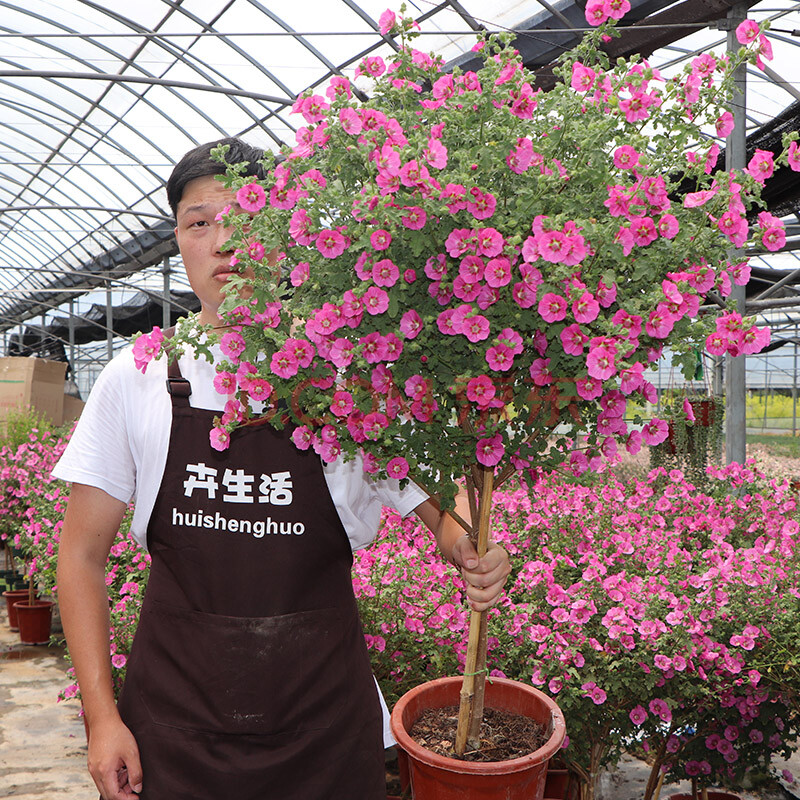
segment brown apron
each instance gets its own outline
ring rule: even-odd
[[[327,488],[320,461],[313,451],[301,452],[289,441],[290,429],[276,431],[269,425],[241,429],[233,434],[229,450],[219,453],[209,446],[213,412],[189,406],[190,386],[176,368],[170,370],[173,419],[165,472],[147,532],[153,566],[118,708],[139,746],[143,770],[142,800],[376,800],[386,798],[381,712],[352,589],[350,545]]]

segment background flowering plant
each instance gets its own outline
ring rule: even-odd
[[[710,470],[706,492],[700,492],[678,471],[653,470],[644,480],[621,483],[610,473],[581,485],[547,473],[528,486],[514,485],[495,492],[492,531],[512,556],[513,577],[501,606],[488,612],[488,666],[493,674],[533,683],[554,695],[570,723],[563,758],[580,783],[581,798],[592,798],[596,776],[630,747],[647,750],[654,770],[644,798],[653,798],[662,771],[669,781],[695,777],[704,784],[740,785],[744,772],[768,768],[772,754],[789,752],[798,734],[798,601],[800,597],[797,499],[786,483],[769,482],[750,465]],[[411,685],[449,673],[464,663],[466,649],[461,588],[434,557],[433,546],[420,527],[387,511],[378,543],[357,556],[353,578],[375,671],[386,697],[393,699]]]
[[[24,435],[0,447],[0,489],[3,499],[0,509],[0,537],[15,548],[21,558],[18,568],[34,585],[40,594],[57,595],[57,562],[63,519],[69,493],[68,485],[51,477],[51,472],[67,444],[72,430],[33,426]],[[124,680],[126,663],[137,624],[145,587],[149,576],[150,557],[129,534],[131,515],[130,510],[125,516],[110,551],[105,580],[109,597],[111,623],[109,649],[112,667],[112,677],[115,694],[120,691]],[[73,683],[64,688],[59,699],[67,699],[80,696],[77,684]],[[20,429],[26,421],[21,420]]]

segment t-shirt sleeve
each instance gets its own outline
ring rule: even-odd
[[[393,508],[405,517],[428,498],[428,494],[411,482],[401,490],[399,481],[395,479],[374,480],[364,472],[362,459],[356,458],[349,461],[338,460],[332,464],[322,465],[331,496],[354,551],[365,547],[376,537],[383,505]]]
[[[127,430],[122,374],[124,366],[124,356],[120,356],[110,362],[101,373],[92,390],[76,427],[64,452],[52,472],[54,477],[67,481],[89,485],[100,489],[124,503],[128,503],[133,496],[136,484],[136,470]]]

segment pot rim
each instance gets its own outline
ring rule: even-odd
[[[521,682],[506,678],[492,677],[490,682],[514,686],[528,694],[533,694],[548,707],[550,714],[551,734],[545,743],[535,751],[520,757],[503,761],[480,762],[466,761],[440,755],[417,744],[406,731],[402,721],[403,712],[411,700],[433,686],[463,682],[463,676],[448,676],[424,683],[412,689],[400,698],[391,712],[390,721],[391,730],[399,746],[419,761],[430,766],[470,774],[484,774],[488,771],[497,774],[518,772],[549,760],[560,749],[566,734],[566,726],[563,714],[554,700],[534,687]]]
[[[33,604],[25,602],[19,602],[15,604],[16,609],[25,608],[49,607],[55,605],[55,601],[43,599],[36,599]]]

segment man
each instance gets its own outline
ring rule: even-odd
[[[374,538],[382,504],[394,506],[404,515],[414,510],[435,535],[443,556],[462,569],[472,607],[485,609],[497,601],[509,569],[507,553],[494,544],[481,560],[460,527],[413,485],[402,491],[396,481],[371,481],[357,461],[323,466],[313,452],[296,450],[287,435],[264,425],[237,432],[223,454],[210,448],[208,430],[227,399],[213,389],[214,365],[187,355],[168,368],[163,358],[139,373],[129,348],[107,366],[93,390],[76,431],[53,475],[73,483],[61,538],[58,574],[61,614],[84,705],[89,734],[89,770],[104,800],[202,798],[248,800],[370,800],[385,797],[381,701],[370,671],[350,579],[351,552]],[[225,169],[209,155],[214,145],[229,144],[228,161],[249,163],[247,173],[262,178],[261,152],[234,138],[195,147],[176,165],[166,188],[176,220],[175,234],[190,283],[201,303],[199,322],[223,327],[218,310],[233,271],[226,244],[231,232],[217,220],[236,197],[215,178]],[[108,604],[104,576],[109,551],[131,498],[136,503],[131,532],[152,553],[151,575],[119,705],[115,704],[110,677]]]

